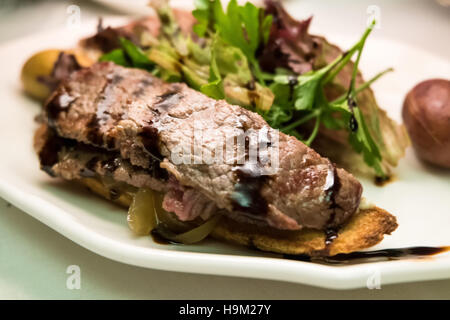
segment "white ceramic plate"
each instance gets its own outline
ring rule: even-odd
[[[148,14],[153,12],[152,9],[148,7],[149,0],[129,0],[125,1],[121,0],[93,0],[93,1],[105,6],[126,14],[143,15]],[[192,1],[180,0],[171,0],[170,2],[171,6],[178,6],[178,7],[182,6],[186,8],[192,9],[193,7]]]
[[[32,149],[32,138],[35,125],[33,118],[39,111],[40,106],[23,95],[20,88],[19,75],[21,65],[32,53],[45,48],[72,47],[79,38],[94,31],[96,22],[90,21],[77,30],[66,29],[22,39],[2,45],[0,49],[1,72],[0,77],[0,95],[2,102],[2,111],[0,119],[0,196],[80,245],[101,255],[122,262],[144,267],[176,271],[281,280],[331,288],[352,288],[365,286],[367,281],[380,280],[382,284],[411,281],[450,278],[450,253],[427,258],[370,263],[347,266],[331,266],[281,259],[278,255],[262,253],[209,240],[197,245],[189,246],[155,244],[150,237],[135,238],[128,229],[124,210],[94,196],[83,190],[49,177],[39,169],[37,158]],[[363,181],[366,197],[396,215],[400,226],[392,236],[388,236],[376,249],[415,246],[437,246],[450,245],[450,173],[425,167],[415,159],[411,149],[397,170],[398,180],[382,188],[376,187],[369,181]],[[395,66],[396,72],[387,76],[374,86],[380,103],[395,119],[400,119],[401,102],[407,90],[420,80],[433,77],[448,77],[450,69],[447,61],[424,51],[376,37],[369,42],[364,55],[362,68],[367,77],[388,66]],[[327,33],[328,38],[345,47],[358,38],[360,33],[356,33],[350,37],[334,36]]]

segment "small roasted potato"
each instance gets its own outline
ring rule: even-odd
[[[21,79],[23,87],[26,93],[35,98],[42,101],[46,99],[50,94],[51,88],[42,81],[45,77],[50,77],[56,62],[61,52],[63,52],[74,55],[77,62],[82,66],[90,66],[93,62],[80,51],[70,50],[48,49],[36,53],[27,60],[24,65],[21,72]]]
[[[43,82],[39,80],[41,77],[50,76],[52,72],[54,65],[57,60],[61,50],[53,49],[49,49],[47,50],[41,51],[35,54],[27,60],[22,69],[21,75],[21,79],[23,87],[26,93],[35,98],[39,100],[44,100],[50,93],[50,89]]]
[[[403,106],[402,114],[405,125],[411,138],[412,144],[418,157],[429,163],[446,168],[450,168],[450,81],[443,79],[430,79],[417,84],[406,96]]]

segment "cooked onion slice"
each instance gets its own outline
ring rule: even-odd
[[[198,226],[192,228],[191,224],[179,221],[173,214],[165,211],[162,207],[163,195],[149,189],[141,188],[134,196],[128,212],[127,220],[130,228],[137,235],[147,235],[153,230],[166,239],[175,242],[186,244],[192,244],[201,241],[209,235],[215,227],[219,221],[221,216],[217,215]]]
[[[147,235],[156,227],[157,223],[155,212],[155,201],[152,190],[142,188],[134,195],[133,200],[129,208],[127,218],[128,224],[132,231],[137,235]]]
[[[219,221],[221,217],[220,215],[216,215],[205,222],[199,226],[192,229],[186,232],[180,234],[176,234],[170,230],[162,224],[159,224],[155,230],[157,233],[166,239],[172,241],[185,244],[191,244],[199,242],[207,237],[213,230]]]

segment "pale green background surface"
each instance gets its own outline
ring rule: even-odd
[[[365,289],[342,291],[336,291],[274,281],[188,274],[159,271],[130,266],[109,260],[90,252],[74,243],[0,199],[0,298],[7,299],[226,299],[390,299],[450,299],[450,280],[446,280],[382,286],[380,290]],[[364,22],[366,9],[369,4],[378,4],[382,10],[382,27],[386,36],[421,47],[426,47],[443,56],[450,57],[450,45],[435,35],[441,32],[448,34],[450,30],[450,10],[437,6],[431,0],[413,1],[308,1],[301,2],[305,15],[315,12],[315,23],[327,23],[332,15],[342,17],[335,29],[344,32],[360,26]],[[82,18],[93,17],[101,13],[109,15],[116,13],[85,1],[43,1],[15,10],[0,10],[0,44],[7,40],[64,25],[66,21],[66,7],[71,3],[78,3],[82,10]],[[81,290],[66,289],[66,268],[70,265],[78,265],[81,269]],[[414,24],[406,23],[408,19],[414,19]]]

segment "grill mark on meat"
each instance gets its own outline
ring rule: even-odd
[[[114,137],[110,136],[107,136],[106,139],[106,143],[107,149],[112,150],[114,149],[116,145],[116,141]]]
[[[160,168],[160,162],[164,159],[160,152],[159,143],[159,130],[154,122],[158,122],[161,114],[166,114],[171,107],[177,105],[182,96],[179,93],[179,87],[173,84],[172,89],[161,95],[157,96],[158,102],[152,107],[153,119],[147,121],[147,125],[143,126],[139,135],[145,150],[151,157],[149,160],[149,167],[152,171],[154,176],[162,180],[168,180],[168,175],[166,170]],[[144,78],[139,83],[146,87],[150,86],[154,81],[150,78]],[[144,88],[141,88],[144,93]]]
[[[53,96],[46,106],[47,117],[48,121],[48,125],[52,128],[56,128],[56,123],[60,113],[64,111],[67,112],[71,105],[76,101],[76,97],[70,96],[64,89],[64,92],[60,94]]]
[[[100,160],[99,157],[96,156],[92,158],[86,163],[85,167],[80,170],[80,176],[85,177],[94,177],[96,176],[95,167],[99,160]]]
[[[39,155],[41,169],[51,176],[55,177],[52,167],[59,161],[58,156],[59,151],[63,148],[64,144],[62,139],[56,136],[53,130],[49,130],[48,136],[46,140],[44,145],[39,152],[38,157]]]
[[[160,167],[160,163],[159,161],[155,161],[151,163],[149,170],[151,170],[152,174],[152,176],[160,180],[165,181],[168,179],[168,175],[167,171],[161,168]]]
[[[163,180],[167,180],[168,178],[167,171],[160,169],[159,165],[163,158],[159,149],[159,130],[155,124],[159,119],[162,114],[167,114],[171,107],[175,106],[178,104],[182,97],[179,86],[175,84],[164,94],[157,96],[158,101],[152,106],[152,108],[154,119],[149,121],[147,125],[143,126],[139,135],[143,145],[148,154],[151,156],[150,163],[150,168],[152,168],[154,175]],[[152,84],[152,80],[149,78],[139,81],[147,87]]]
[[[100,128],[98,123],[98,119],[96,114],[93,114],[90,121],[87,124],[88,131],[86,136],[89,142],[97,146],[101,146],[103,142],[103,137],[100,131]]]
[[[142,142],[145,149],[154,159],[161,162],[163,157],[160,154],[158,143],[159,142],[158,135],[158,129],[151,124],[142,127],[140,134],[139,132],[140,137]]]
[[[148,79],[145,78],[141,80],[138,85],[138,89],[134,91],[133,91],[132,95],[136,97],[134,98],[138,98],[145,93],[146,88],[152,84],[152,82],[150,78]]]
[[[103,89],[100,95],[100,101],[98,102],[96,116],[97,125],[100,127],[104,125],[111,119],[111,115],[109,110],[115,98],[115,86],[124,78],[119,75],[114,75],[111,79],[107,78],[108,80]]]
[[[163,94],[158,96],[158,100],[156,104],[152,107],[160,111],[160,112],[164,113],[168,112],[170,108],[176,106],[182,98],[182,96],[179,91],[180,89],[179,87],[174,85],[171,90]]]
[[[118,181],[119,183],[125,183],[131,186],[140,187],[137,183],[144,180],[135,180],[144,174],[149,176],[145,183],[153,184],[152,179],[155,181],[162,181],[162,179],[158,178],[153,175],[153,169],[146,169],[130,164],[127,160],[123,160],[118,153],[105,150],[70,139],[57,136],[48,126],[47,133],[40,139],[45,139],[43,145],[39,147],[38,152],[42,170],[51,176],[61,176],[67,179],[86,178],[107,178],[111,181]],[[116,189],[110,194],[110,198],[120,197],[120,189]],[[120,168],[121,179],[117,180],[116,172]],[[155,185],[155,189],[162,192],[163,188]]]
[[[102,88],[99,94],[97,105],[96,113],[92,115],[92,117],[87,126],[88,126],[89,130],[87,136],[88,140],[95,146],[102,146],[104,141],[104,137],[101,131],[101,127],[106,125],[112,118],[111,114],[109,110],[114,102],[116,96],[115,92],[116,92],[115,88],[120,82],[124,80],[124,77],[119,74],[110,73],[106,77],[106,83]],[[107,140],[107,147],[111,149],[115,147],[115,140],[110,136]],[[123,118],[123,114],[119,116]]]
[[[115,156],[101,162],[102,167],[105,169],[107,175],[112,176],[113,174],[117,169],[120,166],[121,162],[120,158],[117,156]]]
[[[149,160],[149,170],[151,170],[154,177],[166,181],[168,177],[167,171],[161,168],[160,167],[160,162],[162,161],[163,157],[160,152],[158,144],[159,140],[158,135],[158,129],[150,124],[143,127],[139,135],[141,139],[142,143],[144,147],[147,152],[151,157]]]
[[[138,98],[142,95],[143,95],[145,91],[143,87],[139,87],[137,90],[133,91],[132,95],[133,93],[133,97],[134,95],[137,99]]]
[[[124,80],[124,77],[119,74],[115,74],[112,76],[111,83],[111,84],[115,85],[119,83]]]
[[[147,87],[153,84],[153,79],[151,78],[145,78],[140,81],[140,82],[142,85]]]

